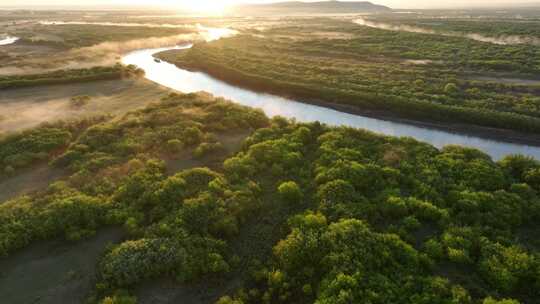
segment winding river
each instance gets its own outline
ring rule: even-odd
[[[300,122],[320,121],[329,125],[340,126],[347,126],[366,129],[378,133],[401,137],[412,137],[420,141],[427,142],[439,148],[447,145],[454,144],[478,148],[497,160],[509,154],[524,154],[540,159],[540,147],[502,142],[473,136],[469,136],[393,122],[350,114],[272,95],[260,93],[229,85],[202,72],[193,72],[179,68],[171,63],[154,61],[153,54],[172,49],[189,49],[192,45],[139,50],[129,53],[122,58],[123,64],[133,64],[146,71],[146,78],[161,85],[186,93],[205,91],[219,97],[225,98],[249,107],[260,108],[270,117],[278,115],[289,118],[293,118]],[[216,31],[215,39],[225,32]]]

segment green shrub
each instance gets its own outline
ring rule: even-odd
[[[178,153],[182,150],[184,146],[182,142],[178,139],[172,139],[168,141],[167,142],[167,150],[171,153]]]
[[[207,156],[211,154],[219,152],[224,150],[224,148],[222,144],[218,142],[219,143],[202,143],[195,149],[193,153],[195,157],[200,158]]]
[[[280,184],[278,188],[278,192],[282,198],[284,200],[291,203],[298,203],[302,200],[303,196],[303,194],[300,188],[296,182],[292,181],[287,181],[289,182],[284,182]]]

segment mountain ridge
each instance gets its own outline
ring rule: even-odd
[[[234,12],[258,14],[285,13],[289,14],[294,13],[350,13],[373,12],[391,11],[392,9],[386,6],[375,4],[369,1],[338,1],[335,0],[331,1],[304,2],[300,1],[288,1],[264,4],[246,4],[235,7]]]

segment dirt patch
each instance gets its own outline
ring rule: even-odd
[[[46,164],[43,164],[36,167],[31,168],[15,176],[0,181],[0,204],[8,200],[21,195],[26,194],[46,188],[50,183],[67,175],[64,170],[50,167]]]
[[[109,243],[119,243],[124,237],[123,231],[110,228],[100,232],[93,238],[75,243],[68,244],[64,241],[51,241],[33,245],[22,251],[0,261],[0,298],[2,303],[19,304],[37,303],[41,304],[74,303],[83,303],[86,296],[92,291],[95,280],[95,270],[100,257]]]
[[[145,283],[137,288],[135,293],[138,304],[163,304],[168,303],[197,304],[205,303],[210,304],[214,303],[223,295],[234,292],[239,285],[240,280],[235,280],[224,282],[224,281],[208,279],[198,284],[185,284],[177,283],[170,279],[160,279]]]
[[[7,90],[0,93],[0,112],[4,118],[0,123],[0,132],[16,131],[33,127],[43,122],[82,117],[93,115],[108,114],[121,114],[160,100],[160,98],[168,94],[171,90],[143,79],[127,79],[125,80],[101,81],[77,84],[71,84],[59,86],[41,86],[37,87]],[[73,96],[87,95],[91,97],[90,103],[81,108],[73,108],[69,102]]]
[[[201,158],[196,158],[193,154],[194,148],[188,149],[177,155],[172,156],[170,155],[162,155],[161,158],[165,161],[168,175],[172,175],[180,171],[187,169],[199,167],[208,167],[215,170],[220,170],[224,160],[237,153],[241,149],[242,143],[252,132],[247,131],[233,134],[217,134],[217,140],[223,145],[224,151],[213,153]]]

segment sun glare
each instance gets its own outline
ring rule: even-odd
[[[186,1],[183,7],[198,13],[215,14],[223,14],[232,2],[228,1],[204,0],[193,0],[191,1]]]

